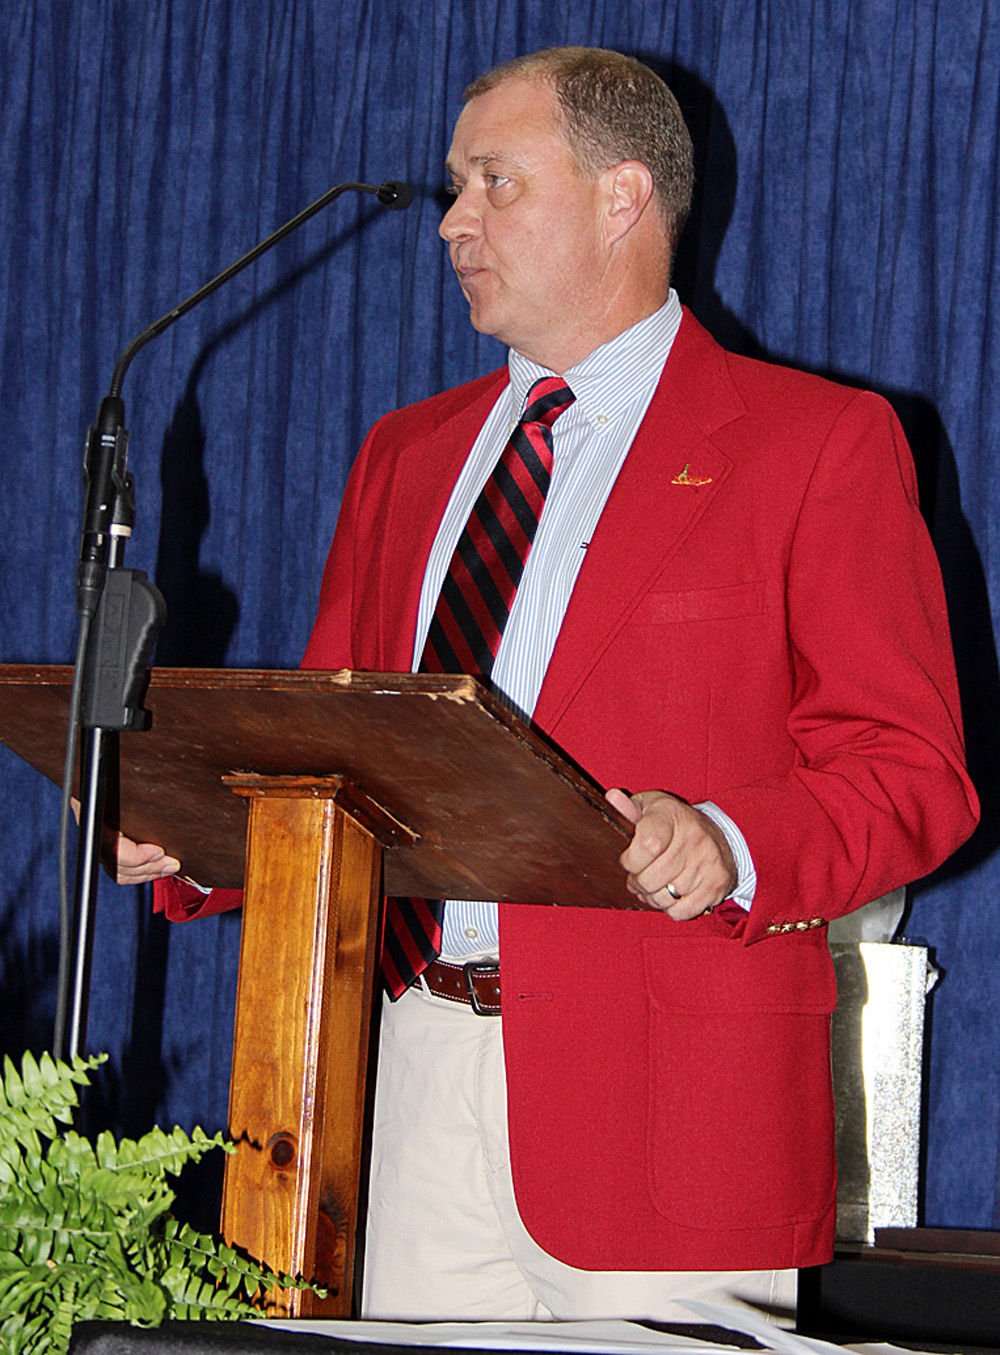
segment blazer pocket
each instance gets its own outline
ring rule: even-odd
[[[835,1200],[833,1111],[829,1072],[829,1023],[837,991],[828,952],[811,940],[746,947],[725,938],[702,937],[680,942],[644,942],[644,968],[650,1020],[650,1088],[647,1157],[652,1203],[665,1218],[689,1228],[731,1230],[773,1227],[821,1217]]]
[[[647,624],[721,620],[762,615],[765,609],[765,590],[762,582],[755,581],[704,589],[649,592],[634,614],[634,620]]]

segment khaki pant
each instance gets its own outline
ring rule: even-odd
[[[543,1251],[531,1238],[518,1217],[510,1175],[500,1018],[477,1017],[469,1008],[433,997],[416,987],[394,1004],[383,1003],[365,1266],[363,1313],[366,1318],[406,1320],[561,1320],[611,1318],[681,1322],[699,1321],[677,1301],[688,1297],[748,1307],[788,1326],[794,1314],[795,1271],[709,1272],[590,1272],[567,1266]]]

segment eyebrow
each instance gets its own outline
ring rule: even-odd
[[[505,163],[518,168],[526,168],[524,162],[506,152],[495,151],[479,154],[469,158],[469,165],[475,167],[481,167],[489,163]],[[458,171],[449,160],[445,162],[445,171],[453,177],[458,177]]]

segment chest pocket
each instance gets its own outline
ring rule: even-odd
[[[635,611],[632,624],[659,624],[723,620],[763,615],[765,610],[765,592],[763,584],[760,580],[717,587],[677,591],[651,591]]]

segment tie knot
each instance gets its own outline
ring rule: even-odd
[[[563,411],[574,402],[575,396],[562,378],[553,376],[540,379],[533,384],[528,393],[525,410],[521,420],[522,424],[533,423],[540,423],[550,427]]]

